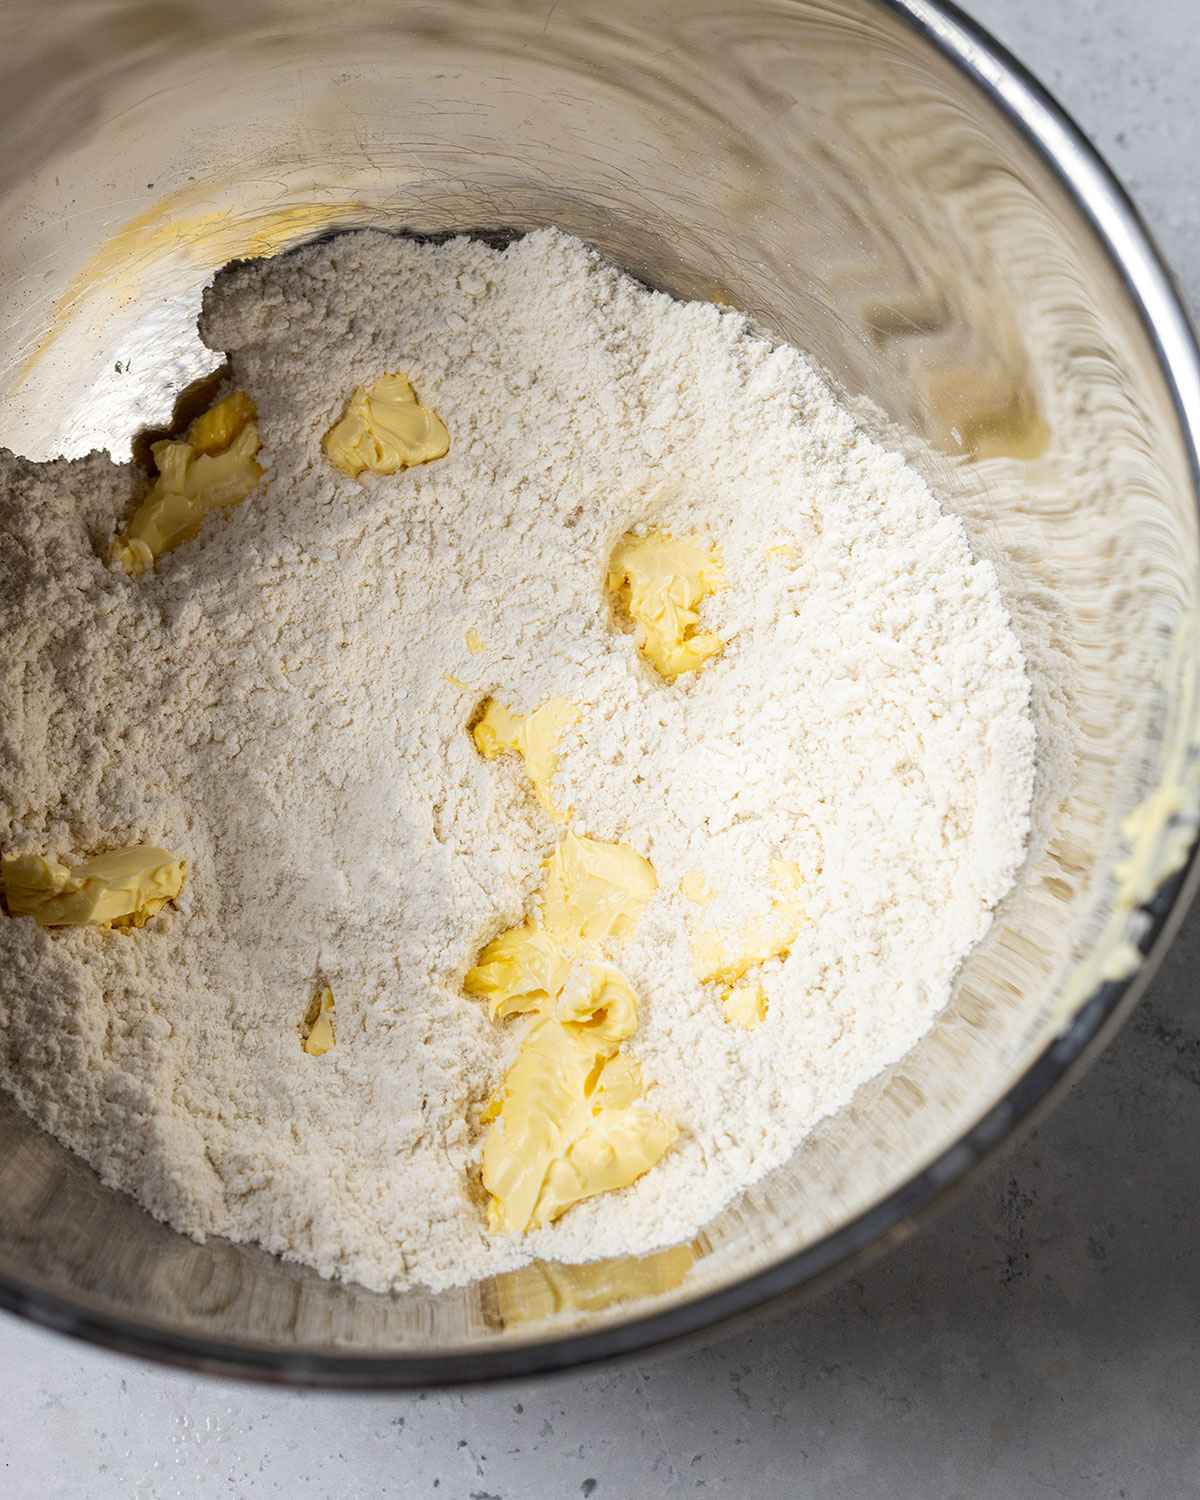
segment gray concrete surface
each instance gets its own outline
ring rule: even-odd
[[[763,1500],[1181,1500],[1200,1491],[1200,912],[1179,941],[1135,1020],[1048,1123],[902,1252],[789,1322],[698,1353],[535,1388],[409,1398],[339,1398],[225,1386],[136,1365],[0,1317],[0,1495],[7,1500],[349,1500],[417,1496],[441,1500],[629,1500],[690,1494]],[[1038,71],[1106,152],[1150,218],[1193,303],[1200,308],[1200,112],[1194,99],[1200,52],[1198,0],[1056,0],[974,0],[972,10]]]

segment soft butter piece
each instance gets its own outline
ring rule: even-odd
[[[335,1001],[331,988],[327,985],[319,988],[310,1002],[301,1025],[301,1047],[306,1054],[315,1057],[323,1056],[334,1048],[336,1041],[335,1014]]]
[[[569,813],[556,805],[553,795],[553,781],[557,767],[556,753],[558,741],[564,730],[578,722],[579,710],[564,698],[552,698],[528,715],[513,712],[495,699],[489,698],[484,703],[481,714],[471,727],[472,740],[483,758],[490,761],[507,752],[517,753],[522,757],[538,802],[556,821],[564,821]]]
[[[535,1208],[534,1226],[551,1223],[576,1203],[589,1197],[629,1186],[656,1164],[678,1137],[677,1127],[663,1116],[643,1108],[601,1109],[569,1146],[550,1165]]]
[[[786,958],[803,927],[809,923],[801,898],[804,881],[800,866],[787,861],[773,860],[768,874],[772,893],[770,910],[747,921],[738,934],[703,928],[692,936],[692,959],[700,981],[720,985],[724,1020],[748,1030],[763,1022],[768,1012],[768,996],[759,982],[740,983],[750,971],[771,960]]]
[[[141,927],[167,903],[179,895],[186,877],[186,861],[159,847],[142,845],[104,853],[73,867],[36,855],[6,856],[0,869],[7,907],[11,916],[32,916],[42,927],[83,926]]]
[[[256,457],[260,447],[254,404],[244,392],[233,392],[193,422],[184,440],[167,439],[155,443],[150,447],[159,475],[124,530],[111,544],[110,557],[133,576],[140,576],[161,556],[197,535],[205,519],[214,510],[230,508],[248,497],[263,474]]]
[[[656,1163],[677,1136],[673,1124],[639,1106],[643,1085],[636,1063],[619,1055],[621,1044],[635,1033],[638,1022],[638,996],[620,971],[599,957],[607,945],[628,939],[658,884],[651,864],[628,846],[604,843],[567,832],[547,861],[541,900],[533,916],[488,943],[463,981],[467,993],[489,1000],[492,1019],[531,1012],[535,1018],[499,1091],[484,1108],[483,1182],[490,1195],[489,1222],[496,1231],[518,1233],[550,1223],[583,1198],[629,1184]]]
[[[727,1023],[737,1025],[747,1030],[753,1029],[765,1019],[768,1012],[768,998],[762,985],[757,983],[736,985],[725,993],[722,1001],[724,1018]]]
[[[555,1016],[539,1020],[530,1030],[488,1113],[492,1121],[482,1150],[483,1182],[491,1197],[488,1222],[498,1232],[517,1233],[549,1224],[582,1199],[629,1185],[657,1162],[677,1137],[676,1127],[659,1115],[637,1106],[642,1084],[635,1064],[617,1055],[620,1044],[637,1029],[637,999],[627,980],[609,964],[591,963],[581,966],[582,979],[571,984]]]
[[[716,893],[709,884],[703,872],[697,869],[686,872],[680,880],[678,889],[681,895],[695,904],[703,906],[715,899]]]
[[[615,1052],[621,1043],[634,1035],[638,1024],[638,1003],[636,993],[624,975],[615,967],[604,962],[588,961],[574,965],[555,1007],[554,1018],[571,1033],[585,1038],[607,1056]]]
[[[186,440],[198,455],[215,455],[225,452],[248,426],[256,422],[257,414],[254,402],[245,391],[236,390],[194,419],[186,432]]]
[[[646,904],[657,889],[657,879],[649,862],[625,845],[609,844],[567,832],[546,863],[539,921],[530,919],[501,933],[483,948],[464,978],[465,993],[488,1001],[492,1020],[533,1011],[546,1013],[562,992],[574,957],[589,949],[598,950],[609,941],[623,941],[632,934]]]
[[[551,936],[527,922],[504,932],[485,946],[464,979],[464,990],[472,997],[489,1000],[489,1017],[499,1021],[509,1016],[547,1008],[563,988],[571,962]]]
[[[785,543],[771,546],[766,549],[764,555],[768,558],[778,558],[790,562],[798,561],[801,556],[800,550],[795,544]]]
[[[349,399],[343,417],[324,435],[323,446],[330,463],[354,479],[365,471],[385,475],[442,458],[449,450],[450,436],[438,414],[420,403],[407,377],[400,373],[386,373],[368,387],[356,386]]]
[[[631,936],[645,908],[659,886],[652,864],[627,845],[605,842],[567,832],[546,863],[546,878],[542,898],[542,926],[568,953],[575,953],[590,945],[601,945],[610,941],[623,942]]]
[[[732,934],[718,930],[703,929],[694,936],[692,944],[693,960],[699,980],[733,986],[750,970],[772,959],[785,957],[808,920],[800,895],[803,879],[799,866],[778,859],[771,864],[770,879],[773,894],[769,911],[748,920],[739,933]]]
[[[722,650],[724,642],[713,633],[699,629],[699,607],[703,599],[714,593],[723,583],[722,561],[716,550],[695,539],[673,537],[666,533],[651,531],[644,535],[627,534],[612,552],[605,584],[616,606],[635,624],[638,649],[664,679],[672,681],[683,673],[696,670]]]

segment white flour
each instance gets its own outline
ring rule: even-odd
[[[244,1239],[370,1286],[460,1283],[540,1254],[571,1260],[657,1247],[689,1235],[925,1032],[1022,860],[1035,742],[1023,665],[990,565],[972,562],[960,522],[944,516],[916,473],[866,439],[799,354],[756,339],[740,316],[647,293],[562,234],[547,230],[500,251],[462,240],[438,248],[364,232],[224,274],[207,300],[201,330],[258,402],[268,476],[253,497],[135,581],[96,556],[127,509],[134,476],[106,461],[0,467],[0,848],[72,855],[147,840],[187,855],[192,871],[179,910],[130,935],[0,921],[0,1080],[33,1116],[159,1216],[187,1232]],[[577,1206],[552,1228],[516,1241],[487,1235],[475,1188],[479,1108],[513,1055],[523,1022],[494,1025],[460,985],[482,942],[521,917],[555,835],[512,757],[484,764],[463,727],[484,695],[526,711],[558,693],[584,710],[564,741],[558,788],[579,832],[629,842],[654,861],[661,888],[620,962],[642,999],[638,1056],[652,1105],[680,1123],[680,1143],[634,1188]],[[729,641],[721,657],[669,686],[644,667],[604,603],[603,567],[620,534],[641,523],[707,536],[721,550],[730,587],[704,605],[704,623]],[[772,856],[801,864],[812,925],[765,977],[769,1017],[752,1033],[724,1024],[716,995],[693,978],[680,876],[699,867],[720,894],[705,916],[728,919],[762,900]],[[448,459],[361,486],[329,468],[319,444],[353,385],[401,369],[450,428]],[[302,1054],[295,1029],[319,972],[337,995],[338,1047],[320,1060]]]

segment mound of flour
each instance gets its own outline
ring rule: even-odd
[[[0,462],[0,850],[64,854],[148,840],[188,856],[184,898],[140,932],[55,931],[0,916],[0,1081],[32,1116],[158,1216],[193,1236],[223,1233],[374,1287],[454,1284],[543,1255],[570,1260],[657,1247],[689,1235],[923,1034],[1022,861],[1034,766],[1028,682],[994,577],[911,468],[867,440],[800,354],[760,340],[737,314],[648,293],[561,232],[540,231],[501,251],[464,239],[436,247],[364,231],[223,273],[206,298],[201,333],[258,403],[266,478],[250,499],[135,580],[100,559],[143,480],[99,456],[73,463]],[[643,1001],[635,1053],[653,1106],[679,1122],[679,1144],[635,1187],[576,1206],[554,1227],[516,1240],[489,1236],[478,1198],[479,1109],[514,1054],[523,1021],[494,1026],[461,983],[482,942],[521,918],[557,831],[533,801],[515,758],[483,763],[464,728],[486,695],[525,711],[557,693],[583,710],[563,741],[558,789],[578,832],[630,843],[654,862],[661,888],[620,961]],[[729,585],[703,608],[727,648],[701,671],[667,685],[643,664],[604,599],[604,564],[620,535],[641,524],[706,537],[721,551]],[[700,868],[717,896],[705,919],[733,923],[763,899],[773,858],[799,863],[811,922],[786,960],[763,971],[770,1012],[754,1032],[724,1024],[717,995],[693,977],[681,876]],[[319,445],[353,386],[401,369],[452,434],[446,460],[360,485],[330,468]],[[337,995],[338,1047],[320,1060],[302,1054],[295,1029],[320,974]]]

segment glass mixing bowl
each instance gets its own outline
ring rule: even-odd
[[[1042,756],[1031,860],[929,1036],[686,1245],[645,1258],[571,1267],[542,1264],[443,1294],[376,1295],[221,1240],[196,1245],[149,1218],[5,1102],[0,1107],[0,1303],[37,1321],[118,1348],[204,1368],[294,1382],[382,1387],[484,1379],[571,1366],[697,1332],[820,1281],[894,1240],[1071,1074],[1135,1002],[1191,891],[1197,812],[1197,354],[1180,304],[1135,212],[1095,154],[1035,83],[957,10],[928,0],[747,0],[709,8],[688,0],[413,0],[127,0],[47,6],[7,0],[0,112],[0,277],[7,322],[0,441],[34,458],[104,447],[124,459],[135,430],[162,422],[180,388],[216,365],[194,333],[201,288],[219,265],[353,225],[513,231],[553,222],[582,235],[651,285],[736,306],[822,363],[875,432],[919,464],[1000,571],[1034,677]]]

